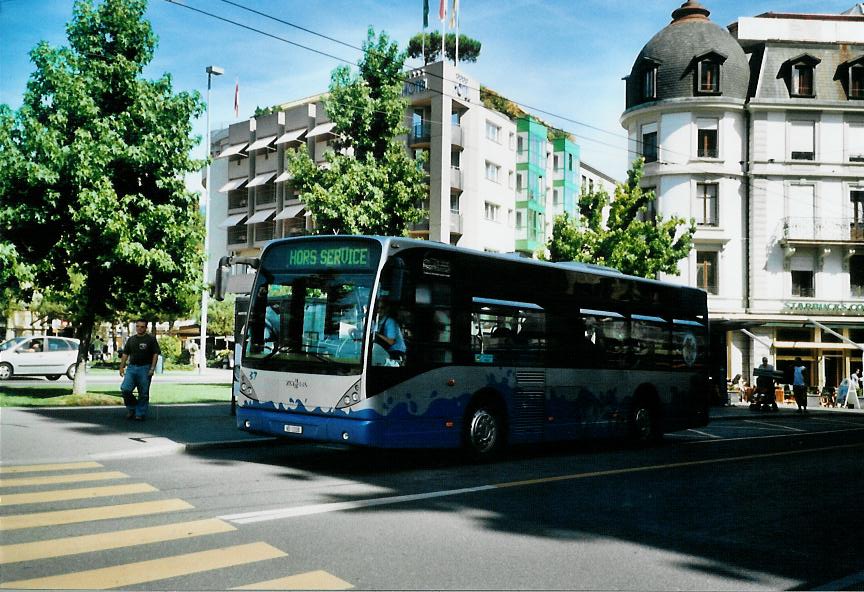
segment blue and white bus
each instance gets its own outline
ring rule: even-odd
[[[619,433],[643,442],[657,439],[665,432],[705,425],[708,420],[708,321],[705,291],[624,275],[614,270],[583,264],[552,263],[467,250],[434,242],[390,237],[314,236],[272,241],[256,259],[221,260],[216,293],[221,298],[230,264],[240,262],[256,267],[237,378],[237,424],[243,430],[295,439],[388,448],[463,447],[475,458],[489,457],[508,444],[556,441]],[[392,356],[376,339],[384,309],[399,322],[405,347],[404,355]]]

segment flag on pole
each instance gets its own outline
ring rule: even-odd
[[[440,0],[439,5],[439,19],[442,23],[443,24],[446,18],[446,1],[448,0]]]
[[[426,29],[429,24],[428,16],[429,18],[429,0],[423,0],[423,28]]]
[[[458,20],[459,0],[452,0],[451,8],[450,13],[450,21],[449,25],[451,29],[456,29],[458,25]]]
[[[234,109],[235,117],[239,117],[239,79],[235,79],[234,105]]]

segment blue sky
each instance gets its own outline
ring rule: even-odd
[[[618,178],[624,177],[628,163],[624,131],[617,122],[624,107],[624,78],[642,46],[671,20],[671,13],[684,0],[461,0],[461,32],[480,40],[483,45],[479,62],[460,66],[473,78],[525,106],[543,110],[540,117],[576,135],[584,160]],[[240,84],[240,119],[250,116],[256,107],[297,99],[324,91],[328,85],[331,70],[342,62],[200,14],[164,0],[150,0],[147,15],[160,42],[154,59],[144,74],[151,79],[170,72],[176,90],[206,92],[206,67],[211,64],[223,67],[226,75],[215,79],[211,99],[211,125],[215,130],[234,121],[233,100],[235,79]],[[422,29],[422,0],[231,0],[235,2],[355,46],[362,44],[368,26],[383,30],[404,47],[410,37]],[[53,45],[66,45],[65,24],[72,17],[72,0],[0,0],[0,102],[18,108],[32,67],[27,53],[42,39]],[[210,12],[285,39],[355,62],[359,51],[244,11],[221,0],[176,0],[186,5]],[[725,27],[742,16],[754,16],[768,11],[839,13],[854,5],[854,0],[703,0],[713,21]],[[436,28],[438,0],[431,0],[430,25]],[[196,123],[196,132],[204,136],[204,118]],[[583,126],[583,122],[608,133]]]

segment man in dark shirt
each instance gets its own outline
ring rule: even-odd
[[[155,336],[147,333],[147,321],[138,319],[135,324],[136,328],[136,334],[128,339],[123,349],[119,371],[123,381],[120,387],[127,410],[127,419],[135,419],[141,421],[145,419],[149,405],[149,388],[161,351]],[[138,399],[133,395],[133,391],[137,386],[138,392]]]

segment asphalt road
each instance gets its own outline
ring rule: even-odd
[[[5,463],[0,470],[0,526],[3,587],[84,588],[117,587],[134,590],[220,590],[253,584],[265,589],[474,590],[863,589],[862,536],[864,529],[864,418],[859,414],[814,414],[805,417],[789,415],[720,420],[702,429],[668,436],[660,446],[640,451],[612,441],[513,450],[496,464],[467,465],[452,453],[374,451],[325,446],[285,444],[218,449],[204,447],[181,453],[110,458],[90,465],[50,467],[44,461],[19,472]]]

